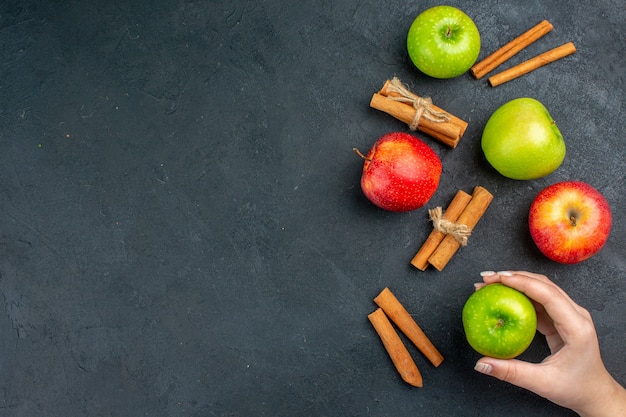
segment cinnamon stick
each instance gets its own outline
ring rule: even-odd
[[[558,60],[576,52],[576,48],[572,42],[569,42],[560,46],[543,53],[515,66],[490,77],[488,80],[491,86],[495,87],[519,77],[525,74],[550,63]]]
[[[429,266],[428,259],[437,248],[441,242],[445,238],[446,234],[434,228],[422,246],[411,261],[411,264],[417,268],[423,271]],[[452,222],[456,222],[459,216],[463,211],[471,200],[472,196],[464,191],[459,190],[444,213],[443,218]]]
[[[493,195],[483,187],[477,186],[473,191],[471,200],[457,219],[457,223],[464,224],[472,231],[487,209],[493,198]],[[444,268],[461,245],[457,239],[451,235],[446,235],[433,254],[429,257],[428,262],[440,271]]]
[[[552,30],[554,26],[546,20],[544,20],[497,50],[472,67],[469,72],[477,79],[479,79],[534,42]]]
[[[395,77],[391,80],[387,80],[381,90],[373,95],[370,103],[371,107],[384,112],[409,125],[412,130],[419,130],[453,148],[457,146],[467,127],[467,122],[434,105],[429,99],[414,94],[401,84],[400,80]]]
[[[437,368],[442,362],[444,358],[404,307],[395,296],[388,288],[384,288],[378,296],[373,300],[384,312],[415,345],[428,359]]]
[[[379,308],[367,316],[379,336],[394,365],[399,373],[402,379],[409,384],[416,387],[423,387],[423,382],[422,377],[414,361],[382,309]]]

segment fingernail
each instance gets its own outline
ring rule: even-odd
[[[500,271],[496,273],[501,276],[505,276],[509,277],[514,275],[509,271]]]
[[[496,275],[496,272],[492,271],[484,271],[479,274],[483,277],[491,276]]]
[[[492,373],[493,367],[489,364],[481,362],[477,362],[474,368],[477,371],[483,374],[487,374],[488,375]]]
[[[478,290],[482,288],[487,285],[483,282],[476,282],[478,283],[474,283],[474,286],[475,290]]]

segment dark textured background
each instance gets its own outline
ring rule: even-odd
[[[570,416],[574,414],[532,394],[476,373],[472,368],[478,355],[466,345],[460,319],[461,308],[481,270],[524,269],[548,274],[594,315],[606,364],[619,381],[626,384],[626,263],[624,140],[625,7],[623,1],[518,1],[450,2],[468,12],[482,33],[482,57],[545,18],[553,22],[554,30],[501,68],[572,40],[578,53],[495,89],[467,75],[444,81],[423,77],[407,60],[404,37],[415,15],[438,2],[319,1],[24,1],[0,4],[0,416]],[[351,147],[367,150],[380,135],[407,126],[367,106],[372,93],[394,74],[445,109],[469,122],[468,130],[455,150],[422,135],[444,161],[441,184],[428,206],[447,205],[455,192],[483,184],[496,198],[469,242],[442,272],[414,270],[408,263],[431,229],[426,208],[402,214],[384,212],[367,203],[358,185],[362,163]],[[568,179],[585,180],[600,190],[613,206],[614,224],[609,242],[596,257],[575,266],[557,265],[542,256],[530,240],[526,224],[529,203],[544,186]],[[488,116],[505,101],[527,95],[543,102],[556,120],[569,146],[565,162],[553,175],[521,183],[501,177],[483,160],[479,138]],[[400,380],[366,317],[375,307],[371,299],[386,285],[392,289],[447,358],[436,370],[413,347],[409,347],[424,376],[424,389],[413,389]],[[545,341],[539,337],[524,357],[537,362],[546,355]]]

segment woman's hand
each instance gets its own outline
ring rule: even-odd
[[[481,273],[486,284],[498,282],[523,292],[533,301],[537,312],[537,328],[546,338],[551,354],[538,364],[533,364],[518,360],[502,360],[486,357],[480,359],[477,363],[475,369],[480,372],[529,390],[559,405],[569,408],[586,417],[605,417],[626,416],[626,391],[606,370],[601,357],[596,331],[590,313],[585,309],[574,302],[563,290],[543,275],[520,271],[514,272],[485,272]]]

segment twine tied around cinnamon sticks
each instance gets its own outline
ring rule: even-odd
[[[433,216],[437,221],[433,220],[434,229],[411,261],[412,265],[423,271],[430,265],[441,271],[447,264],[462,245],[463,240],[467,245],[467,239],[487,209],[493,199],[493,195],[483,187],[476,186],[471,195],[459,189],[445,212],[441,212],[441,208],[434,209],[434,216],[431,213],[431,220]],[[452,231],[460,232],[455,229],[459,225],[463,226],[460,235],[466,235],[466,239],[458,239],[455,233],[447,233]]]
[[[409,125],[411,130],[418,130],[427,134],[445,144],[453,148],[457,146],[467,127],[468,123],[433,104],[431,99],[427,97],[421,97],[410,90],[395,76],[392,80],[386,80],[381,90],[373,94],[370,103],[370,107],[384,112]]]
[[[431,97],[420,97],[415,95],[400,81],[398,77],[394,77],[387,87],[387,92],[392,94],[388,96],[392,100],[410,104],[415,110],[415,115],[408,125],[411,130],[417,130],[421,119],[423,117],[427,120],[437,123],[449,122],[450,116],[445,112],[433,110]]]
[[[429,210],[429,217],[433,223],[434,229],[444,234],[453,236],[460,244],[462,246],[466,246],[472,230],[466,225],[453,222],[443,217],[443,211],[441,207],[437,207]]]

